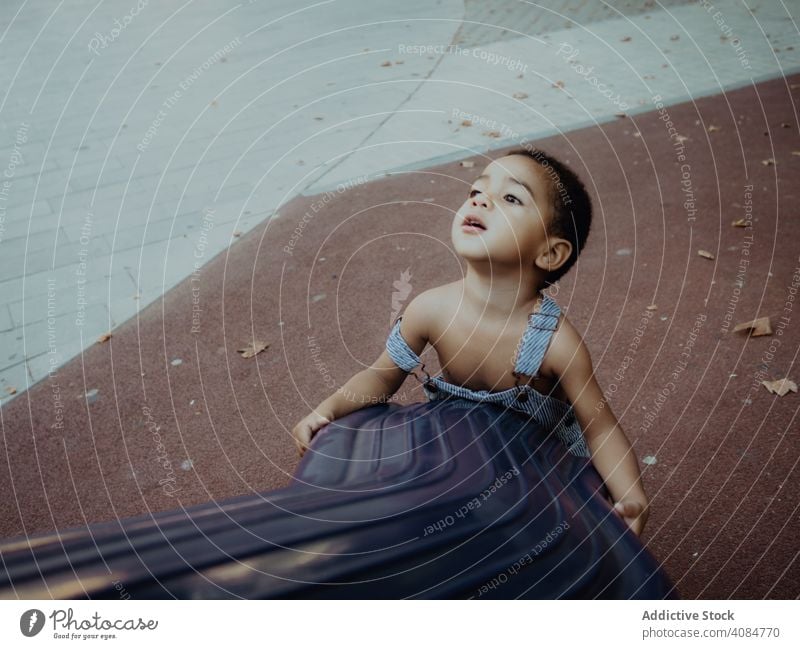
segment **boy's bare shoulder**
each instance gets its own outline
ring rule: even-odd
[[[561,376],[568,367],[585,371],[591,371],[591,359],[581,334],[563,312],[559,318],[559,322],[553,335],[543,362],[545,373],[555,376]]]
[[[408,330],[429,340],[431,330],[438,329],[439,320],[446,309],[446,305],[451,303],[455,290],[454,286],[458,282],[454,282],[426,290],[413,298],[406,307],[403,314],[403,322],[409,326]]]

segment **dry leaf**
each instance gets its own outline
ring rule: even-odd
[[[210,106],[215,107],[218,105],[216,100],[212,100],[210,103]]]
[[[747,221],[744,219],[736,219],[738,220],[732,222],[733,227],[747,227]]]
[[[713,254],[705,250],[701,249],[697,251],[698,255],[705,258],[713,260],[715,258]]]
[[[761,161],[762,165],[767,166],[771,166],[775,165],[775,160],[771,158],[766,159]]]
[[[379,65],[381,65],[381,67],[388,67],[392,65],[391,61],[385,61]]]
[[[516,99],[524,99],[528,98],[529,95],[523,92],[517,92],[513,93],[512,97]]]
[[[103,333],[97,340],[98,343],[102,343],[106,342],[112,337],[112,333]]]
[[[459,164],[464,168],[473,168],[476,164],[472,161],[463,161]]]
[[[762,380],[762,385],[764,385],[768,391],[781,397],[785,395],[790,391],[794,392],[798,392],[798,386],[791,380],[787,378],[770,381]]]
[[[557,80],[553,85],[552,83],[552,87],[556,88],[563,88],[565,84],[564,83],[563,81],[559,80]]]
[[[16,394],[17,390],[15,387],[11,386],[6,386],[5,389],[6,392],[10,395]]]
[[[488,137],[494,138],[498,138],[502,135],[499,131],[493,130],[491,131],[486,131],[482,133],[484,135]]]
[[[628,115],[624,112],[619,112],[621,113],[615,113],[614,116],[618,118],[626,118],[627,116]]]
[[[245,347],[238,349],[237,352],[240,353],[243,358],[251,358],[260,353],[269,347],[269,344],[258,340],[254,340]]]
[[[751,330],[750,335],[755,337],[756,336],[770,335],[773,333],[769,316],[764,316],[748,322],[739,323],[734,327],[733,331],[736,332],[744,330]]]
[[[656,304],[651,304],[646,307],[646,310],[651,311],[658,309]]]
[[[620,39],[621,42],[628,42],[632,40],[633,39],[629,36],[625,36]]]
[[[713,125],[709,125],[708,129],[708,132],[715,132],[720,131],[720,127]]]
[[[467,127],[471,127],[472,125],[472,121],[467,119],[466,119],[461,122],[461,124],[462,126]]]

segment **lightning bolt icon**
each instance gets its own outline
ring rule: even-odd
[[[33,628],[38,618],[37,614],[34,610],[31,615],[29,622],[29,630],[30,632]]]

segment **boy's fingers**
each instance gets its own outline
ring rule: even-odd
[[[624,516],[632,517],[636,517],[642,512],[643,508],[640,503],[632,502],[617,502],[615,505],[615,509]]]

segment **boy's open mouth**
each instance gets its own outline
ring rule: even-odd
[[[487,230],[486,226],[480,218],[474,215],[469,215],[464,218],[461,228],[465,232],[479,232]]]

